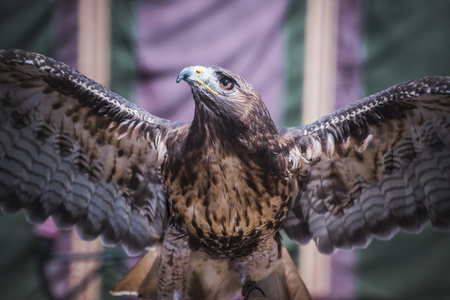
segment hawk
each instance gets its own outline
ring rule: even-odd
[[[241,77],[218,66],[195,66],[182,69],[176,82],[184,80],[190,85],[195,103],[195,114],[191,123],[184,124],[154,116],[62,63],[46,56],[19,50],[1,50],[0,58],[0,204],[3,211],[13,213],[23,209],[29,222],[42,222],[51,215],[59,228],[75,227],[83,239],[90,240],[99,236],[106,245],[122,244],[129,253],[135,254],[154,246],[158,251],[150,251],[112,291],[116,293],[133,292],[142,298],[175,299],[227,299],[239,292],[245,282],[255,281],[269,299],[309,299],[308,293],[280,240],[280,230],[301,245],[313,240],[321,252],[330,254],[339,249],[364,248],[374,237],[388,239],[400,229],[418,233],[429,220],[436,229],[450,229],[450,77],[430,77],[402,83],[349,105],[309,125],[289,128],[276,127],[256,90]]]

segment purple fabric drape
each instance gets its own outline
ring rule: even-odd
[[[54,57],[77,69],[78,33],[78,1],[55,1],[54,18],[54,25],[55,42]]]
[[[155,115],[184,122],[190,122],[193,116],[194,104],[189,88],[182,84],[176,85],[175,80],[179,71],[188,65],[220,65],[242,76],[253,85],[262,97],[275,121],[279,124],[281,118],[283,77],[283,47],[282,22],[286,5],[286,1],[254,0],[241,1],[202,0],[198,1],[140,1],[138,8],[138,39],[137,43],[138,69],[138,80],[136,96],[136,103]]]

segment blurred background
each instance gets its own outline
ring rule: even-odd
[[[194,105],[188,86],[174,83],[178,72],[188,65],[220,65],[244,77],[260,93],[276,123],[282,126],[296,126],[313,120],[339,107],[403,81],[430,75],[450,75],[450,17],[450,1],[446,0],[245,0],[200,0],[196,1],[170,0],[1,0],[0,5],[0,48],[20,48],[48,55],[65,62],[154,114],[166,118],[189,123],[193,116]],[[391,241],[373,241],[367,249],[338,253],[331,257],[319,255],[312,244],[299,248],[285,239],[300,268],[300,272],[314,299],[450,299],[450,234],[436,232],[427,227],[420,235],[399,234]],[[109,296],[108,289],[138,260],[126,256],[120,247],[103,249],[99,242],[85,243],[78,240],[73,232],[56,230],[51,220],[41,225],[29,225],[21,214],[14,216],[0,214],[0,299],[129,299]]]

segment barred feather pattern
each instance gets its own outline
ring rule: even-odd
[[[391,237],[400,229],[410,232],[419,232],[429,220],[436,229],[450,229],[450,78],[430,77],[419,80],[404,83],[359,101],[317,121],[311,125],[287,129],[284,137],[294,141],[290,158],[297,173],[302,175],[300,192],[284,225],[287,234],[302,245],[313,239],[321,252],[329,254],[338,249],[350,250],[367,246],[373,237],[387,239]]]
[[[288,288],[283,291],[276,289],[277,298],[299,294],[306,299],[310,298],[282,256],[277,232],[283,228],[292,239],[301,244],[314,240],[321,252],[332,253],[337,249],[349,249],[366,246],[373,237],[389,238],[399,229],[415,232],[420,230],[428,220],[438,229],[450,229],[450,77],[431,77],[404,83],[361,100],[307,126],[279,129],[275,126],[259,96],[243,79],[220,67],[189,67],[180,72],[177,80],[186,80],[191,86],[196,104],[196,114],[192,124],[183,124],[155,117],[60,62],[41,55],[17,50],[0,50],[0,208],[8,213],[24,209],[30,221],[41,222],[51,215],[59,227],[75,226],[82,238],[89,240],[100,236],[106,245],[122,242],[127,252],[138,252],[161,241],[162,247],[158,268],[152,268],[149,277],[158,272],[158,293],[160,298],[182,298],[196,291],[219,297],[235,291],[243,277],[248,275],[260,282],[276,277]],[[231,90],[221,88],[219,83],[225,77],[235,83]],[[152,279],[146,277],[140,281],[146,284]],[[171,196],[169,209],[166,197]],[[153,283],[143,288],[154,288]]]
[[[67,228],[74,225],[82,239],[91,240],[100,235],[105,244],[112,245],[122,242],[126,250],[131,253],[141,252],[146,246],[153,245],[164,233],[168,216],[165,192],[160,180],[159,167],[166,150],[163,141],[165,131],[179,124],[154,117],[121,97],[62,63],[42,55],[16,50],[1,50],[0,55],[0,162],[0,205],[3,211],[15,212],[22,208],[31,222],[42,222],[51,214],[58,227]]]

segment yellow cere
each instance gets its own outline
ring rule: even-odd
[[[203,72],[204,68],[203,66],[194,66],[195,73],[198,75],[199,75]]]
[[[196,81],[198,83],[207,88],[213,93],[217,95],[218,95],[218,92],[215,91],[211,88],[204,82],[198,78]],[[204,69],[204,67],[202,66],[196,66],[194,67],[196,75],[198,76],[203,73]]]

